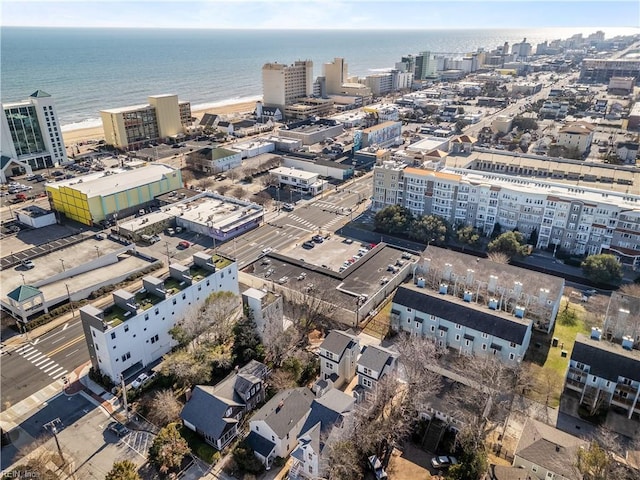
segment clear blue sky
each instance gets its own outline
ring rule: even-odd
[[[640,27],[640,0],[563,0],[559,1],[513,0],[410,0],[406,1],[380,0],[249,0],[164,1],[150,0],[107,1],[96,0],[58,1],[1,0],[1,26],[122,27],[176,28],[250,28],[273,29],[312,28],[346,29],[451,28],[570,27]]]

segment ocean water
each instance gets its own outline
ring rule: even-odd
[[[576,33],[587,35],[598,29],[555,28],[550,29],[361,31],[319,31],[212,30],[110,29],[2,27],[0,31],[0,81],[2,102],[22,100],[39,88],[54,96],[63,130],[101,125],[98,110],[145,103],[148,95],[174,93],[197,108],[261,98],[261,66],[267,62],[291,63],[299,59],[311,59],[314,63],[314,76],[322,75],[322,65],[336,57],[345,57],[350,74],[362,76],[391,67],[404,55],[427,51],[456,55],[474,51],[479,47],[490,50],[506,42],[513,44],[525,38],[534,46],[543,41],[569,37]],[[607,38],[620,34],[630,34],[629,29],[603,29]]]

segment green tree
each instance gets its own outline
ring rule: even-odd
[[[160,430],[149,449],[149,461],[156,466],[161,473],[165,473],[179,469],[183,459],[187,455],[191,453],[191,451],[186,440],[180,434],[177,428],[176,424],[171,424]]]
[[[458,464],[451,466],[445,478],[448,480],[479,480],[483,478],[488,468],[487,452],[482,449],[476,450],[464,451]]]
[[[233,458],[238,467],[244,472],[255,474],[263,473],[264,468],[261,462],[257,459],[252,450],[246,443],[244,440],[233,450]]]
[[[234,325],[233,332],[234,339],[232,349],[232,355],[235,364],[243,365],[254,359],[262,361],[265,353],[256,329],[256,325],[254,321],[252,311],[245,307],[243,318]]]
[[[455,134],[459,134],[463,133],[464,128],[468,126],[470,123],[469,121],[462,119],[460,119],[456,121],[455,126]]]
[[[537,228],[534,228],[531,232],[529,238],[529,244],[532,245],[533,245],[534,249],[537,245],[539,236]]]
[[[474,226],[469,225],[460,227],[456,231],[456,235],[457,241],[464,245],[473,246],[477,244],[480,238],[480,236]]]
[[[387,233],[398,233],[403,234],[407,232],[413,220],[413,216],[408,208],[398,205],[391,205],[377,212],[374,218],[374,226],[377,231]]]
[[[504,254],[510,258],[517,256],[527,256],[528,249],[525,243],[524,235],[519,232],[509,231],[502,234],[488,244],[487,250],[491,253],[498,252]]]
[[[437,245],[441,245],[445,244],[448,238],[450,228],[448,223],[443,218],[433,215],[426,215],[414,220],[409,231],[409,236],[414,239],[423,243],[433,243]]]
[[[596,283],[612,285],[617,285],[621,283],[623,276],[622,267],[614,255],[608,254],[600,254],[587,257],[581,265],[583,272],[588,279]]]
[[[611,458],[607,452],[603,449],[600,446],[596,441],[592,441],[587,449],[584,448],[578,449],[577,456],[577,463],[576,465],[580,473],[590,480],[606,480],[608,477],[607,473],[611,462]]]
[[[141,480],[136,464],[129,460],[122,460],[114,463],[112,469],[106,474],[105,480]]]

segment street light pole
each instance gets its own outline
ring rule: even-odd
[[[67,465],[66,464],[57,435],[57,426],[62,424],[60,418],[57,418],[43,425],[43,428],[47,429],[52,433],[63,465]]]
[[[72,301],[70,295],[69,287],[67,283],[65,283],[65,287],[67,292],[68,300],[69,303],[71,307],[72,314],[72,318],[75,318],[75,312]]]
[[[62,267],[63,272],[67,271],[65,270],[64,261],[63,259],[59,259],[60,263],[61,261]]]
[[[100,257],[99,248],[99,246],[95,245],[94,248],[96,249],[97,257],[98,258]]]

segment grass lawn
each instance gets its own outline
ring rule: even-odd
[[[553,348],[550,344],[550,339],[546,336],[532,338],[532,343],[542,343],[541,347],[533,351],[529,359],[535,385],[528,395],[532,399],[555,408],[559,405],[559,401],[572,349],[575,342],[575,338],[578,333],[584,333],[589,334],[584,322],[585,309],[582,305],[570,302],[567,297],[563,297],[552,336],[558,339],[558,346]],[[567,352],[566,358],[561,355],[562,349]]]
[[[179,428],[180,435],[186,440],[193,453],[201,459],[209,464],[215,463],[219,459],[219,455],[213,447],[202,440],[202,438],[194,432],[182,425]]]

